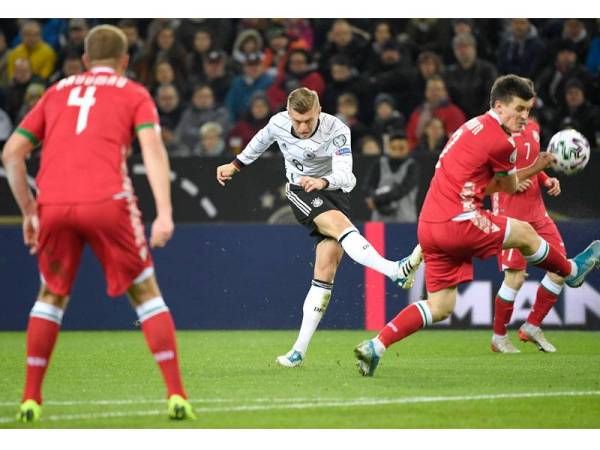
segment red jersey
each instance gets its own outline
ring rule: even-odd
[[[26,115],[16,131],[27,137],[35,144],[42,140],[41,162],[36,181],[38,189],[38,200],[39,204],[84,203],[104,200],[123,192],[131,192],[132,188],[127,172],[126,160],[129,147],[136,131],[145,127],[158,127],[159,121],[157,111],[151,96],[143,86],[115,73],[111,68],[95,67],[90,71],[63,79],[49,88],[32,110]]]
[[[516,156],[514,139],[505,132],[496,113],[490,112],[472,119],[465,123],[453,134],[440,155],[419,219],[426,222],[445,222],[465,213],[473,213],[482,208],[486,187],[495,174],[509,175],[516,172],[515,164]]]
[[[529,222],[534,222],[542,220],[546,217],[546,209],[543,200],[540,185],[539,175],[529,178],[533,182],[532,186],[523,192],[519,192],[511,195],[503,192],[494,193],[492,199],[494,213],[511,217]],[[535,122],[530,120],[523,131],[513,135],[517,148],[517,158],[516,165],[518,171],[529,167],[534,164],[540,152],[540,130],[539,125]]]

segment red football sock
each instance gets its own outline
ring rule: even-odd
[[[510,322],[513,313],[514,307],[514,302],[506,301],[496,295],[495,302],[495,312],[493,326],[494,334],[501,336],[506,335],[507,331],[507,326]]]
[[[524,256],[527,261],[532,264],[563,277],[567,277],[571,274],[572,266],[570,261],[555,247],[542,239],[541,242],[540,247],[536,253],[532,255]]]
[[[541,285],[540,285],[537,291],[535,302],[529,315],[526,322],[539,327],[546,316],[558,299],[558,295],[548,290]]]
[[[379,333],[378,338],[386,348],[392,344],[410,335],[426,325],[431,323],[431,314],[425,302],[420,302],[410,305],[405,308],[384,327]]]
[[[38,404],[42,404],[41,388],[53,349],[55,345],[60,328],[60,323],[35,316],[31,316],[29,320],[27,331],[27,338],[26,345],[27,357],[26,378],[24,391],[22,401],[30,399],[35,400]]]
[[[184,390],[181,378],[177,354],[174,322],[169,311],[165,311],[150,317],[142,322],[141,327],[149,347],[160,368],[167,387],[168,396],[176,394],[181,396],[187,399],[187,395]]]

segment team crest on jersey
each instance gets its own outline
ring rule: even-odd
[[[535,141],[538,142],[540,141],[540,137],[538,132],[535,130],[533,130],[532,133],[533,136]]]
[[[285,149],[287,149],[287,145],[284,143],[282,143],[281,146]]]
[[[337,135],[333,140],[334,145],[339,148],[346,144],[347,140],[345,136],[343,135]]]
[[[311,160],[315,158],[315,153],[311,152],[313,151],[305,150],[303,154],[304,159],[309,160]]]
[[[323,200],[319,197],[315,197],[311,202],[312,206],[316,208],[317,208],[323,205]]]

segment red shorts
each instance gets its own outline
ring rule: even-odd
[[[566,249],[562,238],[559,231],[554,222],[550,217],[546,217],[543,219],[535,222],[531,222],[530,225],[534,228],[538,235],[561,252],[566,257]],[[499,269],[503,271],[508,269],[513,270],[526,270],[527,263],[518,249],[504,249],[500,255],[498,255],[498,261]]]
[[[419,221],[418,226],[418,239],[424,254],[426,287],[428,292],[435,292],[473,279],[473,272],[472,257],[483,259],[500,254],[505,236],[507,217],[493,214],[486,210],[479,210],[474,218],[462,221],[450,221],[438,223]]]
[[[146,269],[153,265],[146,241],[140,212],[135,199],[122,198],[87,204],[40,205],[39,210],[40,228],[38,258],[39,269],[44,282],[53,293],[60,295],[69,295],[80,263],[82,253],[85,243],[89,244],[102,265],[107,285],[107,295],[116,296],[125,293],[135,279]]]

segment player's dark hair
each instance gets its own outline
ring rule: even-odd
[[[527,101],[536,96],[534,85],[530,79],[517,76],[518,75],[509,74],[496,79],[491,89],[490,102],[490,107],[493,108],[496,101],[500,101],[506,104],[510,103],[514,96]]]
[[[313,110],[314,107],[320,105],[318,95],[315,91],[309,89],[304,87],[302,87],[292,91],[288,97],[288,108],[301,114],[304,114],[308,112]]]
[[[85,51],[90,61],[117,60],[126,54],[128,46],[126,36],[122,30],[112,25],[99,25],[91,29],[84,40]]]

